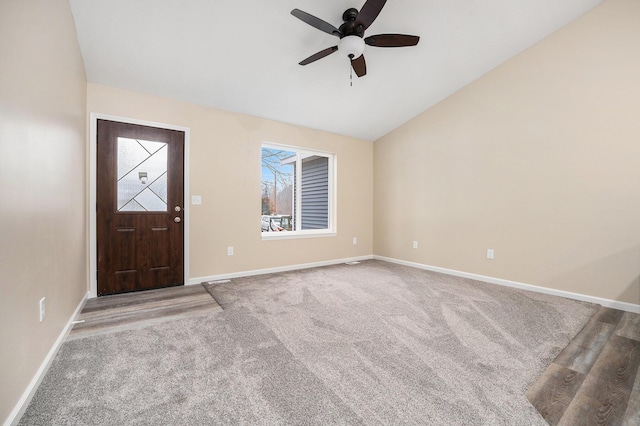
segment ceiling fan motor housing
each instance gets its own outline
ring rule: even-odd
[[[339,27],[339,31],[342,37],[352,35],[356,35],[363,38],[365,28],[361,23],[357,23],[356,20],[358,14],[358,10],[354,8],[351,8],[346,10],[343,14],[343,19],[344,23]]]
[[[344,11],[342,18],[344,22],[353,21],[355,21],[356,18],[358,13],[358,10],[354,8],[350,8]]]

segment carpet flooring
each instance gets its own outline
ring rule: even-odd
[[[224,311],[124,331],[74,340],[64,343],[19,424],[266,424],[396,424],[543,425],[547,424],[525,397],[526,390],[597,311],[596,305],[429,272],[379,261],[367,261],[354,266],[341,265],[239,279],[207,287]]]

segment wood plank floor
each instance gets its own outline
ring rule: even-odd
[[[640,315],[602,307],[591,319],[580,332],[556,358],[539,379],[527,391],[526,396],[550,425],[640,425]]]
[[[191,285],[115,295],[89,299],[83,308],[67,339],[72,340],[84,337],[141,327],[191,316],[205,314],[223,310],[202,285]]]

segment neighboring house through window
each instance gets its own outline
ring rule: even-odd
[[[334,203],[334,178],[335,158],[334,154],[299,148],[269,144],[263,144],[262,149],[262,238],[277,238],[303,236],[326,235],[335,233]]]

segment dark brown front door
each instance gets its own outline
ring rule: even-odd
[[[179,285],[183,285],[183,218],[184,132],[103,120],[97,121],[97,238],[98,296],[103,295]]]

